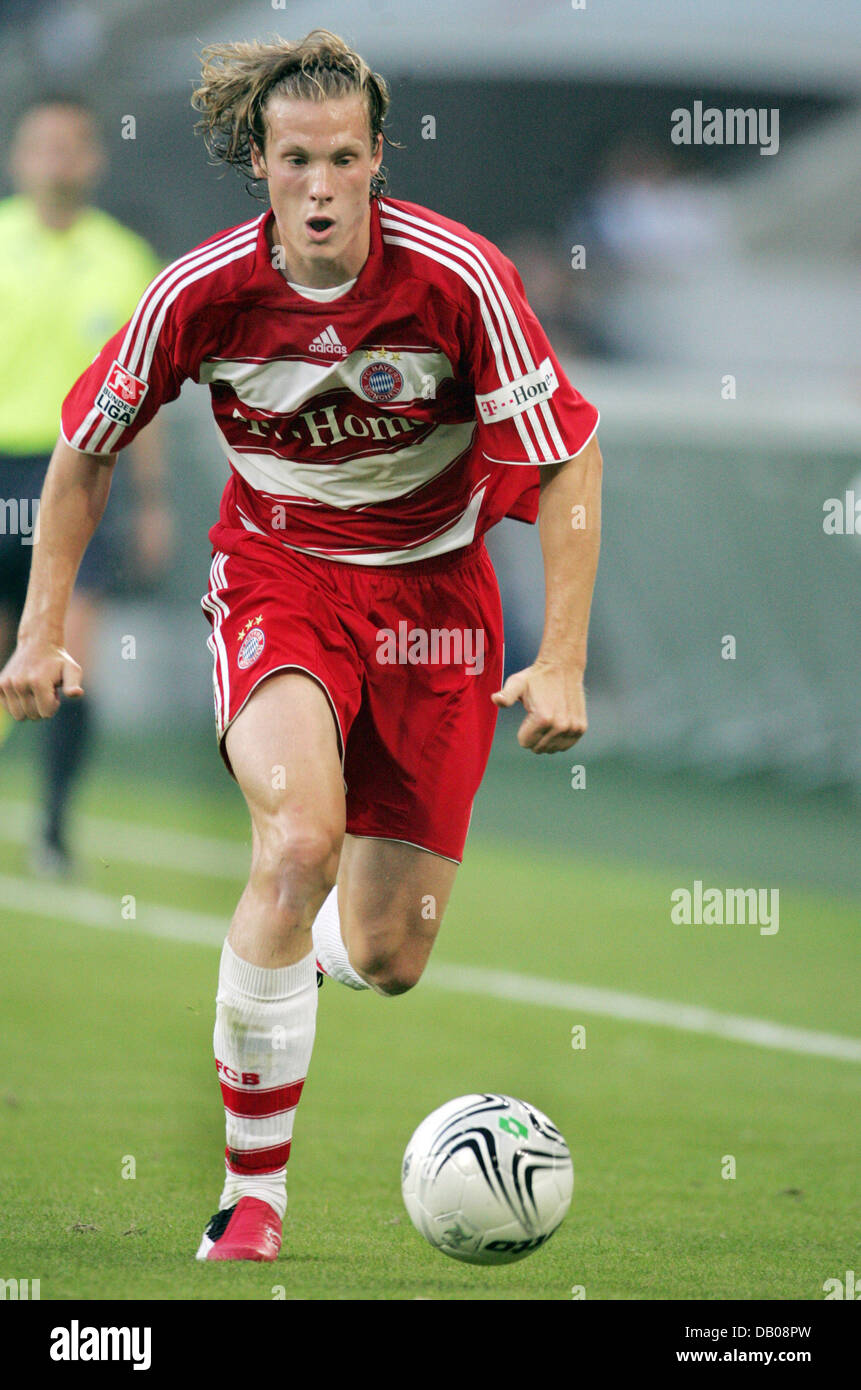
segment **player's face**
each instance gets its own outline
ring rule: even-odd
[[[378,137],[376,149],[372,152],[366,104],[359,95],[315,101],[273,96],[266,106],[267,141],[262,155],[252,147],[252,160],[255,176],[266,177],[280,241],[286,253],[288,278],[306,277],[301,283],[333,285],[357,275],[368,255],[370,220],[370,181],[382,161],[382,136]]]
[[[46,199],[75,206],[87,199],[101,174],[104,153],[88,112],[69,106],[56,105],[36,108],[25,116],[14,137],[11,152],[11,172],[17,190],[39,201]]]

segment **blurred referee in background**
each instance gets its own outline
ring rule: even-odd
[[[56,434],[61,402],[71,384],[112,334],[130,317],[145,286],[162,268],[152,248],[141,238],[89,202],[105,168],[105,152],[95,116],[85,101],[67,94],[49,94],[32,101],[20,115],[11,142],[9,171],[15,193],[0,203],[0,666],[12,649],[26,591],[33,543],[38,543],[38,501]],[[63,700],[55,718],[42,726],[44,765],[43,813],[32,857],[33,869],[58,876],[71,868],[66,832],[68,796],[85,760],[90,742],[92,715],[88,696]],[[132,516],[134,579],[153,579],[166,562],[172,527],[163,489],[165,470],[159,421],[143,431],[130,452],[134,499]],[[118,531],[102,527],[86,552],[69,612],[64,641],[89,668],[103,599],[130,577]],[[11,720],[0,710],[0,744],[9,735]]]

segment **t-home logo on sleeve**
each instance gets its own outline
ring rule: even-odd
[[[148,389],[147,384],[114,361],[96,400],[96,408],[111,420],[127,428],[133,423]]]
[[[548,400],[557,388],[558,382],[553,365],[548,356],[536,370],[494,391],[476,397],[476,408],[481,419],[491,423],[510,418]]]

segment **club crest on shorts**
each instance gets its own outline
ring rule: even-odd
[[[379,360],[372,363],[363,370],[360,377],[360,388],[367,399],[377,402],[386,402],[398,397],[404,385],[404,377],[400,370],[389,361]]]
[[[263,652],[265,645],[265,634],[258,625],[262,620],[262,614],[247,622],[240,630],[238,637],[240,644],[237,660],[240,669],[246,669],[255,663]]]

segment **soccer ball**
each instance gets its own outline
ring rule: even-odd
[[[413,1225],[434,1247],[457,1260],[484,1265],[507,1264],[523,1258],[544,1244],[563,1221],[571,1201],[574,1177],[571,1158],[565,1139],[545,1115],[530,1104],[500,1094],[475,1094],[458,1097],[434,1111],[420,1124],[407,1145],[402,1168],[402,1194]]]

